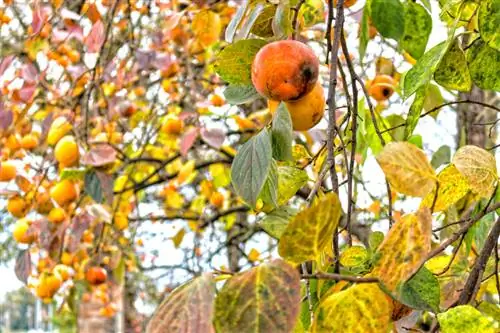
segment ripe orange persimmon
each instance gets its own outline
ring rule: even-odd
[[[31,133],[22,137],[20,142],[21,148],[28,150],[31,150],[37,147],[39,142],[38,138],[35,134]]]
[[[74,255],[68,252],[63,252],[61,256],[61,263],[67,266],[71,266],[75,257],[74,256]]]
[[[14,164],[10,161],[1,161],[0,164],[0,181],[5,181],[3,182],[9,181],[15,178],[17,174],[16,168]]]
[[[224,196],[219,192],[213,192],[210,198],[210,203],[214,206],[218,208],[220,208],[223,206],[224,202]]]
[[[30,206],[26,200],[22,197],[18,195],[16,195],[8,199],[7,205],[7,209],[9,213],[13,216],[17,218],[21,218],[25,216],[29,210]]]
[[[58,291],[62,284],[62,279],[59,275],[55,274],[46,273],[42,273],[38,282],[36,289],[36,295],[43,299],[48,299],[52,298],[54,294]]]
[[[41,188],[39,188],[36,194],[35,198],[36,208],[35,208],[37,212],[44,215],[49,213],[54,206],[51,200],[50,194],[45,189]]]
[[[214,94],[210,96],[210,101],[213,106],[219,107],[224,105],[225,103],[225,101],[223,97],[217,94]]]
[[[54,152],[55,159],[60,163],[61,167],[69,167],[73,166],[78,163],[79,157],[79,149],[74,137],[72,136],[65,136],[58,141],[55,147]]]
[[[162,126],[162,131],[167,134],[176,135],[180,134],[181,133],[183,128],[183,124],[182,120],[178,119],[168,119]]]
[[[22,244],[29,244],[33,242],[35,238],[35,235],[29,231],[30,225],[30,221],[25,218],[23,218],[16,221],[12,234],[15,241]]]
[[[296,100],[304,96],[313,90],[318,79],[319,71],[319,63],[318,59],[311,48],[300,42],[292,40],[283,40],[268,44],[259,50],[253,61],[252,68],[252,82],[258,92],[269,99],[280,101],[285,101]]]
[[[87,271],[85,275],[86,280],[92,285],[98,285],[103,283],[106,282],[107,278],[107,273],[105,269],[101,267],[97,266],[91,266]]]
[[[113,224],[117,230],[123,230],[127,228],[128,226],[128,216],[125,214],[121,212],[118,212],[114,215]]]
[[[51,188],[50,192],[50,196],[59,206],[63,206],[75,200],[78,196],[77,190],[74,183],[67,179],[66,179],[57,183]]]
[[[50,211],[47,218],[49,221],[55,224],[58,224],[62,222],[66,219],[66,213],[64,209],[59,207],[55,207],[50,210]]]
[[[298,100],[285,102],[285,104],[290,114],[294,130],[299,131],[305,131],[315,126],[321,119],[325,110],[325,100],[324,91],[320,83],[318,82],[311,93],[310,93]],[[268,106],[273,115],[279,105],[280,101],[268,100]]]
[[[369,93],[375,100],[379,101],[384,101],[390,98],[394,92],[395,81],[391,76],[387,75],[377,75],[371,82],[369,88]]]

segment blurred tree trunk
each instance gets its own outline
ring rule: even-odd
[[[117,310],[116,315],[110,318],[102,316],[99,311],[105,306],[99,299],[92,297],[90,301],[81,303],[79,308],[77,325],[79,333],[123,333],[123,325],[119,322],[123,317],[123,287],[119,285],[113,285],[108,292],[110,293],[110,301],[116,304]]]

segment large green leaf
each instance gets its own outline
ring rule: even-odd
[[[466,54],[470,72],[472,79],[477,86],[483,89],[489,90],[500,91],[500,75],[498,75],[498,68],[500,68],[500,51],[490,47],[482,41],[477,41],[468,49]]]
[[[421,87],[425,85],[430,81],[435,70],[441,58],[446,47],[446,41],[435,46],[423,55],[419,60],[406,74],[404,78],[404,97],[407,98],[417,91]]]
[[[424,54],[429,36],[432,29],[432,18],[424,7],[412,1],[410,1],[405,4],[405,20],[404,33],[400,41],[400,46],[410,54],[413,58],[418,59]]]
[[[422,267],[411,279],[404,283],[399,293],[401,302],[414,309],[427,310],[435,312],[439,312],[440,294],[440,286],[437,279],[429,270],[424,267]]]
[[[500,52],[500,1],[496,0],[481,0],[481,4],[479,10],[478,19],[479,31],[482,39],[491,47]]]
[[[262,264],[247,271],[233,276],[225,284],[217,296],[215,304],[215,324],[217,332],[242,332],[265,333],[271,332],[276,333],[289,333],[294,329],[300,306],[300,283],[298,270],[281,260],[274,260]]]
[[[243,21],[237,34],[236,40],[243,40],[247,38],[253,26],[256,22],[258,18],[264,10],[265,6],[262,2],[256,2],[251,6],[247,12],[246,19]]]
[[[158,308],[146,327],[146,332],[150,333],[173,332],[183,332],[204,333],[213,331],[213,326],[212,322],[215,296],[215,284],[210,273],[206,273],[175,289],[163,302]]]
[[[384,37],[399,40],[403,36],[405,25],[404,7],[399,0],[372,0],[371,7],[371,15],[372,21],[377,30]]]
[[[272,156],[271,138],[265,127],[261,132],[247,141],[240,149],[234,159],[231,169],[231,176],[233,185],[237,194],[248,203],[254,206],[267,178],[271,166]]]
[[[458,39],[455,39],[443,56],[443,57],[435,71],[434,76],[435,81],[442,86],[449,89],[467,92],[472,88],[472,81],[466,59],[465,55],[460,47]]]
[[[487,317],[481,314],[481,312],[469,305],[463,305],[454,307],[443,313],[438,314],[437,317],[442,333],[464,333],[465,328],[467,333],[493,333],[497,332],[493,321]]]
[[[290,114],[283,102],[281,102],[277,109],[272,123],[272,127],[271,134],[272,140],[273,156],[276,160],[283,161],[288,160],[292,160],[292,149],[293,133],[292,122]]]
[[[330,192],[322,198],[315,201],[312,206],[301,211],[291,220],[280,239],[278,250],[279,254],[288,261],[295,263],[300,263],[309,260],[313,260],[317,259],[321,252],[331,243],[333,233],[337,226],[341,215],[341,206],[336,193]]]
[[[220,52],[214,65],[217,73],[224,80],[231,84],[238,84],[247,85],[251,84],[251,66],[256,53],[267,43],[263,40],[259,39],[248,39],[246,40],[241,40],[235,43],[229,45]]]
[[[226,88],[223,93],[226,100],[229,104],[238,105],[247,103],[255,100],[261,96],[258,93],[255,89],[253,85],[249,84],[245,85],[239,84],[231,85]]]

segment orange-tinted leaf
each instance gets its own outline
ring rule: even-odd
[[[212,278],[211,274],[207,273],[175,289],[163,302],[158,308],[146,328],[146,332],[151,333],[176,332],[205,333],[213,331],[212,321],[213,313],[213,303],[215,296],[215,284]]]
[[[410,214],[403,216],[401,220],[393,225],[389,232],[380,246],[376,255],[378,259],[371,274],[380,279],[385,287],[391,291],[395,291],[398,286],[408,280],[421,266],[430,250],[431,240],[431,229],[432,217],[428,208],[422,208],[415,214]]]
[[[365,333],[369,332],[376,333],[388,332],[389,327],[391,320],[393,304],[389,297],[381,290],[377,284],[358,284],[347,289],[330,295],[322,301],[317,310],[311,331],[314,333],[335,332],[356,333]]]
[[[93,148],[88,152],[82,156],[81,162],[86,165],[90,165],[96,167],[103,166],[112,163],[116,160],[116,152],[111,146],[104,144],[100,144]]]
[[[222,332],[287,333],[293,331],[300,307],[300,287],[298,270],[281,260],[274,260],[255,267],[250,270],[236,275],[227,281],[217,297],[215,308],[215,325],[218,332]]]

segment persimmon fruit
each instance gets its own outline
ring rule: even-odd
[[[266,98],[278,101],[288,101],[297,100],[306,95],[313,90],[318,79],[319,71],[319,63],[318,59],[311,48],[300,42],[292,40],[283,40],[268,44],[261,48],[256,55],[252,64],[251,76],[252,82],[257,91]]]
[[[17,174],[16,168],[14,164],[10,161],[0,161],[0,181],[6,182],[11,180],[15,178]]]
[[[54,155],[56,160],[60,163],[61,167],[69,167],[73,166],[77,164],[79,159],[79,150],[78,146],[74,137],[69,135],[60,139],[57,143],[54,150]]]
[[[285,102],[285,104],[290,114],[292,121],[293,129],[297,131],[305,131],[310,129],[316,125],[322,119],[325,109],[325,98],[323,89],[319,81],[315,86],[312,92],[298,100]],[[269,100],[268,103],[269,110],[274,114],[278,107],[280,102],[273,100]]]
[[[34,234],[30,232],[29,227],[30,229],[30,221],[25,218],[23,218],[16,221],[12,234],[14,239],[17,243],[24,244],[30,244],[34,241],[35,237],[35,235]]]
[[[183,124],[182,120],[178,119],[169,119],[162,125],[162,129],[166,134],[177,135],[181,133],[183,128]]]
[[[105,269],[101,267],[97,266],[91,266],[87,271],[85,277],[88,282],[92,285],[98,285],[103,283],[106,282],[107,278],[107,273]]]
[[[50,210],[50,211],[47,218],[49,221],[55,224],[58,224],[62,222],[66,219],[66,213],[64,209],[59,207],[55,207]]]
[[[384,101],[390,98],[394,92],[395,80],[391,76],[387,75],[377,75],[371,82],[368,89],[369,95],[379,102]]]
[[[77,190],[74,183],[67,179],[66,179],[57,183],[51,188],[50,192],[50,196],[59,206],[63,206],[75,200],[78,196]]]
[[[224,196],[219,192],[213,192],[210,198],[210,203],[214,206],[218,208],[220,208],[223,206],[224,202]]]
[[[28,213],[30,206],[26,200],[20,196],[16,195],[8,199],[7,205],[7,209],[9,213],[13,216],[17,218],[21,218],[25,216]]]
[[[58,291],[62,284],[62,279],[58,274],[43,273],[40,278],[38,284],[36,288],[36,295],[43,299],[48,299],[52,298],[54,294]]]

